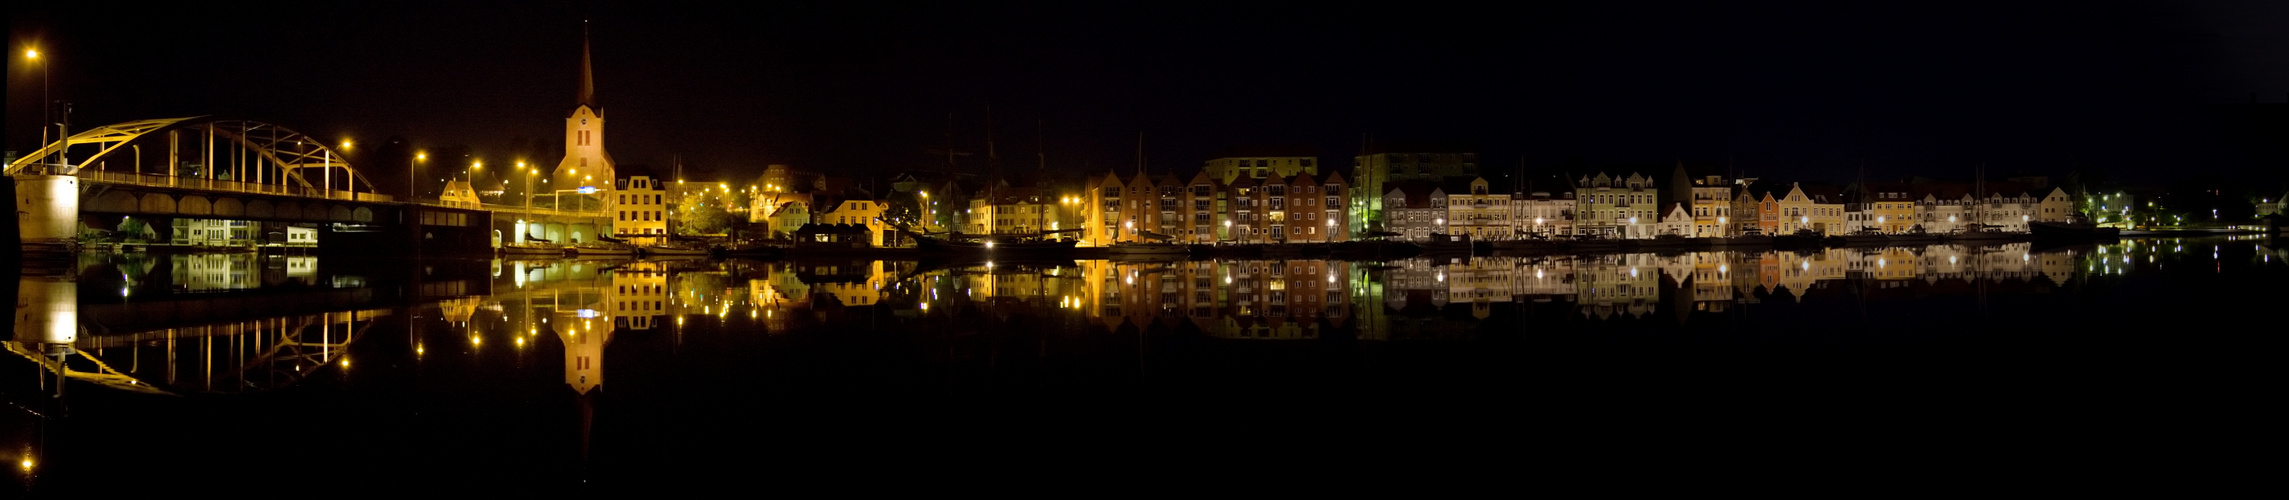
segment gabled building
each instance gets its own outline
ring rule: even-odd
[[[781,202],[770,209],[766,215],[752,222],[760,222],[766,224],[767,237],[773,239],[789,239],[804,226],[813,222],[808,203],[802,200]]]
[[[1610,176],[1601,172],[1593,176],[1584,176],[1575,181],[1575,198],[1577,205],[1575,225],[1576,234],[1615,238],[1641,239],[1652,237],[1654,225],[1658,222],[1659,196],[1652,179],[1633,172],[1627,177]]]
[[[1695,219],[1692,212],[1685,203],[1673,203],[1668,211],[1663,214],[1659,226],[1655,231],[1655,236],[1666,235],[1674,235],[1684,237],[1693,237],[1696,230]]]
[[[1447,205],[1448,201],[1446,192],[1433,183],[1425,181],[1411,181],[1396,184],[1383,195],[1380,206],[1384,207],[1384,231],[1395,233],[1397,238],[1405,241],[1422,242],[1431,241],[1434,235],[1448,235]]]
[[[1792,183],[1789,189],[1777,198],[1778,219],[1774,221],[1775,234],[1787,235],[1806,230],[1826,234],[1842,234],[1846,229],[1841,190],[1831,186],[1819,185],[1805,186],[1800,183]]]
[[[882,214],[887,207],[885,203],[878,200],[864,199],[850,199],[833,206],[827,210],[814,213],[813,220],[814,224],[837,225],[847,225],[861,227],[868,233],[865,238],[869,245],[881,247],[894,236],[889,235],[892,228],[881,219]]]
[[[1779,228],[1779,196],[1785,196],[1785,193],[1775,194],[1771,186],[1763,186],[1750,182],[1742,186],[1735,196],[1731,211],[1734,221],[1730,229],[1732,235],[1739,235],[1751,233],[1766,235],[1774,235]]]

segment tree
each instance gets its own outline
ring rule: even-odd
[[[683,223],[676,228],[678,234],[687,235],[712,235],[723,234],[731,228],[734,218],[719,205],[687,206],[683,211]]]

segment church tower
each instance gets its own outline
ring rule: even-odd
[[[604,120],[601,108],[596,102],[587,28],[584,23],[578,102],[566,120],[565,156],[551,176],[549,187],[536,190],[543,193],[559,190],[573,190],[589,186],[599,191],[608,191],[613,188],[616,171],[614,164],[603,145]]]

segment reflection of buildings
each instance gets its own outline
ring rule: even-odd
[[[284,284],[290,281],[305,284],[316,285],[317,258],[312,256],[279,255],[273,254],[268,255],[247,252],[243,253],[213,253],[168,255],[161,257],[168,261],[171,282],[175,290],[193,292],[243,290]],[[153,258],[147,255],[137,258]]]
[[[611,287],[605,289],[604,314],[611,319],[616,327],[632,330],[651,330],[659,318],[667,313],[668,270],[665,263],[649,261],[630,262],[621,268],[610,271]]]
[[[1188,321],[1208,335],[1227,338],[1318,338],[1324,325],[1342,326],[1349,318],[1350,263],[1338,261],[1306,260],[1262,260],[1258,261],[1192,261],[1173,263],[1128,263],[1109,261],[1085,261],[1080,270],[1086,290],[1076,296],[1080,307],[1090,319],[1115,330],[1126,324],[1142,328],[1157,322]]]
[[[1589,257],[1581,260],[1576,271],[1575,300],[1584,316],[1606,319],[1617,313],[1640,317],[1655,311],[1659,300],[1660,267],[1653,264],[1651,254],[1623,254]]]

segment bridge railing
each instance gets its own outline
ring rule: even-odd
[[[603,210],[562,210],[545,207],[529,207],[521,205],[495,204],[483,204],[482,208],[488,211],[510,213],[525,213],[544,216],[593,217],[603,217],[607,213]]]
[[[83,179],[101,182],[145,186],[280,195],[301,197],[374,202],[388,202],[395,201],[392,196],[375,193],[313,189],[297,186],[262,184],[237,181],[179,177],[162,174],[149,174],[126,172],[92,171],[81,170],[78,174]]]

